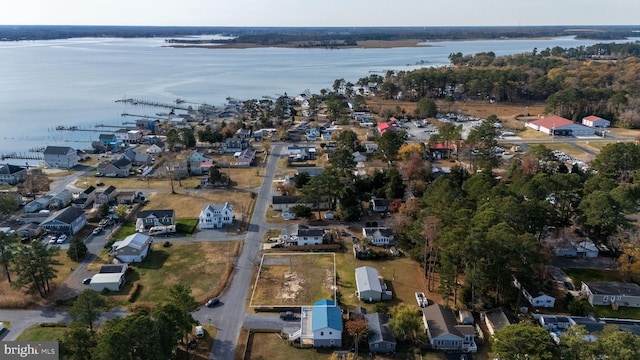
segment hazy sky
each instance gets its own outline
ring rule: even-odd
[[[196,26],[455,26],[564,25],[636,25],[640,23],[640,0],[421,0],[163,0],[8,0],[3,2],[0,14],[0,25],[27,25],[31,24],[50,25],[119,25]]]

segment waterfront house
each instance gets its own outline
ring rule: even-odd
[[[383,279],[378,274],[377,269],[367,266],[355,268],[356,289],[357,287],[356,294],[360,300],[370,302],[377,302],[383,300],[390,300],[392,296],[391,291],[387,291],[386,285]]]
[[[137,232],[144,232],[155,226],[168,226],[175,225],[176,221],[175,215],[175,211],[172,209],[168,209],[166,210],[143,210],[138,212],[136,216],[136,223],[135,228]]]
[[[387,246],[395,244],[395,240],[393,232],[391,228],[385,227],[364,227],[362,231],[364,237],[369,240],[372,245],[379,246]]]
[[[142,139],[143,133],[141,130],[120,129],[115,131],[115,133],[117,140],[121,142],[126,144],[133,143],[137,143]]]
[[[584,281],[581,286],[581,292],[586,296],[588,301],[592,306],[599,305],[611,306],[612,304],[616,304],[617,306],[634,307],[640,307],[640,285],[633,283],[627,283],[611,281],[607,282],[598,282]]]
[[[395,353],[396,349],[396,339],[389,325],[390,315],[380,313],[364,314],[369,331],[368,334],[369,353]]]
[[[99,142],[105,145],[105,147],[110,148],[117,148],[121,146],[122,142],[117,138],[115,134],[111,133],[112,134],[100,134],[99,137]]]
[[[451,351],[476,352],[478,347],[475,343],[475,327],[471,325],[458,324],[455,315],[451,309],[446,308],[439,304],[433,304],[422,309],[422,317],[426,332],[427,332],[432,349],[438,350]]]
[[[281,230],[281,237],[285,243],[290,244],[303,246],[304,245],[318,245],[323,244],[324,230],[317,228],[312,228],[308,226],[299,224],[295,224]]]
[[[41,227],[51,232],[62,233],[69,235],[74,235],[86,225],[87,221],[85,212],[81,209],[73,207],[69,207],[57,211],[51,215],[40,224]]]
[[[234,219],[233,210],[233,205],[227,202],[224,204],[209,204],[204,207],[199,216],[199,229],[214,229],[221,228],[225,225],[232,224]]]
[[[0,164],[0,184],[5,184],[14,185],[24,180],[27,174],[27,169],[23,167],[7,164]]]
[[[78,164],[78,158],[76,150],[70,147],[51,146],[47,146],[44,151],[43,155],[46,166],[50,168],[65,169],[70,169]]]
[[[136,233],[128,236],[123,240],[114,242],[111,249],[110,256],[124,263],[142,262],[150,251],[152,244],[152,239],[150,236],[140,233]]]

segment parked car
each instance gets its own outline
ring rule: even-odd
[[[92,279],[90,276],[89,278],[87,278],[83,279],[82,283],[85,285],[89,285]]]
[[[56,241],[56,243],[61,244],[63,244],[68,238],[69,237],[65,234],[61,234],[63,235],[60,235]]]
[[[219,303],[219,299],[216,297],[209,299],[205,304],[206,307],[210,307],[210,308],[215,306],[215,305]]]
[[[56,244],[57,238],[57,237],[52,235],[49,240],[48,243],[51,244]]]
[[[102,227],[98,227],[96,228],[92,231],[93,236],[94,235],[96,235],[100,234],[103,230],[103,228]]]
[[[96,186],[103,186],[104,184],[104,182],[100,181],[99,180],[96,184]]]
[[[273,244],[271,247],[272,249],[275,248],[282,248],[284,247],[284,243],[275,243],[277,244]]]
[[[203,338],[204,336],[204,331],[203,327],[199,325],[200,326],[196,326],[195,330],[195,334],[197,338]]]
[[[285,312],[281,312],[280,314],[280,318],[283,320],[295,320],[297,319],[297,315],[291,311],[287,311]]]

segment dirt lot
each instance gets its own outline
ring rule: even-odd
[[[290,254],[264,254],[262,263],[250,305],[251,307],[268,306],[291,306],[312,305],[317,301],[323,299],[335,299],[335,254],[321,253],[292,253]]]

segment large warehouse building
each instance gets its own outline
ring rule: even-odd
[[[595,135],[595,129],[589,127],[581,124],[575,123],[568,119],[563,118],[559,116],[553,115],[553,116],[541,118],[535,121],[529,122],[525,125],[537,131],[538,131],[555,136],[591,136]]]

